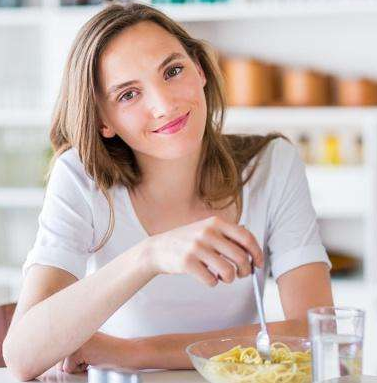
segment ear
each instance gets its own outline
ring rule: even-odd
[[[197,68],[199,74],[202,80],[202,87],[204,87],[205,86],[207,81],[206,80],[206,76],[199,61],[195,61],[195,64]]]
[[[116,134],[114,130],[112,128],[105,125],[101,125],[100,128],[100,132],[103,137],[107,138],[111,138],[115,136]]]

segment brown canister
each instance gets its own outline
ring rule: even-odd
[[[345,106],[366,106],[377,105],[377,82],[373,81],[369,79],[362,78],[356,79],[347,79],[339,78],[336,84],[336,91],[335,95],[338,105]]]
[[[270,104],[273,93],[271,89],[272,85],[270,68],[265,64],[257,60],[239,57],[224,57],[221,61],[221,65],[225,80],[226,95],[227,99],[227,104],[231,106],[257,106]]]
[[[293,106],[319,106],[328,105],[330,102],[330,96],[329,77],[323,74],[312,70],[298,69],[285,69],[282,78],[282,97],[284,105]]]

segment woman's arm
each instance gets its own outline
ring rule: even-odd
[[[164,233],[150,237],[119,256],[92,274],[39,301],[34,305],[12,325],[4,342],[3,353],[7,365],[16,376],[22,380],[32,379],[45,371],[67,356],[79,353],[79,349],[87,343],[100,326],[123,304],[156,275],[163,273],[174,274],[189,274],[211,287],[218,283],[218,274],[226,284],[233,282],[236,277],[248,277],[251,270],[249,254],[251,254],[255,265],[260,267],[263,263],[263,255],[253,235],[243,227],[229,223],[217,217],[211,217]],[[39,280],[39,286],[45,285],[46,280]],[[229,259],[222,258],[219,254],[229,255]]]
[[[333,306],[333,301],[329,267],[324,262],[317,262],[304,265],[291,270],[280,276],[277,280],[282,305],[286,319],[307,319],[307,309],[320,306]]]
[[[325,263],[311,263],[294,269],[280,276],[277,281],[281,300],[286,320],[281,322],[268,323],[268,329],[271,334],[308,336],[307,319],[307,310],[312,307],[333,305],[329,268]],[[212,338],[232,336],[256,335],[260,329],[259,325],[251,324],[244,326],[231,328],[223,330],[196,334],[172,334],[146,338],[140,344],[145,350],[141,355],[141,368],[156,368],[179,369],[193,368],[185,352],[186,346],[196,341]]]
[[[59,368],[68,373],[75,373],[80,372],[88,365],[108,364],[120,367],[135,369],[146,369],[150,368],[165,369],[192,369],[193,367],[184,349],[190,344],[201,340],[224,337],[237,336],[255,336],[260,329],[259,324],[251,324],[221,330],[201,333],[175,334],[158,335],[158,336],[127,339],[112,336],[98,332],[78,350],[71,355],[60,362]],[[287,321],[268,323],[269,332],[277,334],[287,334],[301,336],[307,336],[307,326],[305,320],[287,320]]]
[[[239,326],[221,330],[201,333],[177,334],[173,334],[163,335],[139,339],[138,354],[139,356],[138,365],[132,367],[141,368],[182,369],[192,369],[193,367],[184,349],[190,344],[201,340],[217,338],[224,338],[234,336],[254,336],[260,331],[260,324],[251,324],[249,325]],[[307,336],[307,326],[305,320],[286,320],[288,321],[274,322],[267,324],[270,334],[287,334],[301,336]],[[126,352],[126,356],[130,351],[130,344],[126,341],[124,345]],[[128,363],[125,361],[125,368]]]
[[[92,347],[88,344],[82,356],[87,364],[106,362],[122,366],[142,369],[147,368],[176,369],[191,369],[192,365],[185,351],[186,346],[199,340],[232,336],[255,336],[260,329],[259,323],[220,330],[202,333],[176,334],[171,334],[140,338],[130,340],[126,339],[103,338],[104,343],[100,346]],[[294,269],[280,276],[277,282],[286,321],[268,323],[269,334],[308,336],[307,317],[307,310],[312,307],[321,306],[328,306],[333,304],[329,271],[328,266],[324,263],[311,263]],[[103,355],[103,350],[107,348],[106,343],[115,343],[118,347],[113,347],[113,352],[110,360]]]
[[[153,277],[149,269],[145,265],[143,244],[141,243],[117,257],[95,273],[80,280],[43,299],[21,314],[15,316],[3,345],[3,353],[6,364],[17,378],[24,380],[32,379],[44,372],[66,356],[71,354],[91,338],[98,329],[116,310]],[[25,294],[33,294],[27,288],[30,278],[34,278],[32,268],[26,276],[23,289]],[[47,278],[42,281],[36,281],[41,286],[46,284]]]

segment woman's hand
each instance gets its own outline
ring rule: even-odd
[[[82,372],[86,370],[89,364],[93,365],[98,364],[101,359],[101,355],[103,355],[103,349],[108,336],[102,333],[98,332],[93,335],[87,342],[76,351],[72,354],[65,358],[56,365],[56,369],[69,373],[78,373]]]
[[[150,237],[146,240],[148,260],[154,274],[164,273],[173,274],[190,274],[207,285],[215,286],[219,278],[226,283],[230,283],[234,280],[236,275],[241,278],[248,276],[251,272],[252,264],[258,267],[263,267],[263,254],[254,236],[242,226],[229,223],[215,216]]]
[[[94,365],[104,364],[113,365],[119,367],[134,367],[135,349],[136,343],[130,340],[115,337],[99,332],[97,332],[84,344],[75,352],[56,364],[56,369],[73,374],[85,371],[89,365],[96,366]]]

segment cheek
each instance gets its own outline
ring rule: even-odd
[[[194,78],[192,79],[187,79],[183,85],[184,86],[179,86],[177,90],[177,99],[180,100],[185,100],[189,102],[198,106],[203,103],[204,91],[199,78]]]
[[[114,124],[116,132],[129,146],[136,149],[139,145],[141,137],[145,135],[145,130],[148,125],[148,121],[145,112],[142,108],[135,105],[135,108],[124,110],[120,109],[114,116]]]

